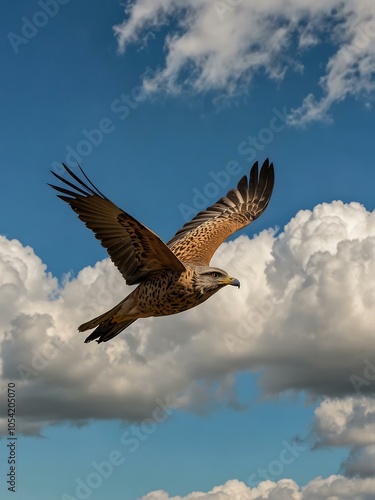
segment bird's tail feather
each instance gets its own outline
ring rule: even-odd
[[[122,331],[136,321],[136,319],[131,319],[126,321],[117,323],[112,323],[108,320],[101,324],[85,339],[85,343],[91,342],[93,340],[97,340],[98,343],[105,342],[109,341],[116,336]]]
[[[122,305],[124,301],[122,301],[114,307],[108,311],[94,318],[87,322],[82,324],[78,327],[78,331],[81,332],[85,332],[83,331],[89,330],[98,326],[102,323],[106,321],[111,319],[121,308]]]
[[[119,312],[126,298],[110,310],[91,320],[79,326],[78,330],[81,332],[97,327],[86,339],[85,344],[96,339],[98,343],[105,342],[113,338],[135,321],[137,319],[132,319],[121,322],[112,322],[112,318]]]

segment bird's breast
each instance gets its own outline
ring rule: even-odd
[[[174,272],[164,272],[150,280],[139,285],[134,292],[134,297],[137,301],[139,311],[142,315],[149,316],[161,316],[175,314],[191,308],[203,302],[201,294],[196,290],[194,276],[194,272],[188,269],[182,273]]]

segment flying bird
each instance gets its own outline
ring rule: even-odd
[[[70,181],[51,171],[53,175],[68,187],[49,185],[60,193],[58,197],[70,205],[87,227],[93,231],[126,281],[128,285],[139,284],[135,289],[113,308],[97,317],[79,326],[80,332],[96,328],[86,339],[86,343],[96,339],[98,343],[109,341],[139,318],[163,316],[175,314],[189,309],[202,303],[225,286],[230,285],[240,287],[239,281],[223,270],[209,265],[212,257],[219,246],[232,234],[248,225],[263,213],[270,200],[274,183],[274,169],[267,159],[263,164],[258,177],[258,161],[251,168],[249,180],[245,174],[239,182],[236,189],[232,189],[222,198],[205,210],[200,212],[182,227],[166,245],[155,233],[117,206],[98,190],[79,166],[83,178],[79,177],[63,163],[64,170],[71,176]]]

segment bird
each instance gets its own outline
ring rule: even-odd
[[[274,184],[274,168],[267,158],[263,163],[258,176],[258,162],[254,162],[248,178],[245,174],[238,183],[237,188],[232,189],[215,203],[184,224],[168,242],[164,243],[158,235],[113,203],[94,185],[80,166],[81,176],[76,175],[66,164],[62,164],[65,171],[69,176],[69,180],[52,171],[53,175],[64,184],[58,186],[53,184],[47,184],[58,192],[58,197],[68,204],[88,228],[92,230],[125,280],[127,285],[139,285],[120,302],[109,310],[78,327],[79,332],[95,329],[85,340],[85,344],[94,340],[100,343],[109,341],[140,318],[167,316],[185,311],[202,303],[227,285],[240,287],[240,282],[222,269],[210,266],[211,258],[217,249],[229,236],[248,225],[262,214],[270,201]]]

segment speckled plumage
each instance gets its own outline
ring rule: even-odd
[[[137,319],[153,316],[165,316],[185,311],[202,303],[224,286],[231,285],[239,286],[238,280],[232,278],[223,270],[209,266],[210,261],[218,246],[230,235],[249,224],[265,210],[271,197],[274,181],[273,165],[267,160],[263,163],[259,178],[257,161],[253,166],[250,173],[250,181],[245,175],[239,182],[237,188],[230,191],[216,203],[200,213],[182,227],[170,241],[166,244],[152,231],[115,205],[96,188],[81,169],[82,173],[88,184],[71,171],[67,166],[63,165],[68,174],[75,180],[75,184],[52,172],[61,181],[72,189],[50,185],[60,193],[59,197],[69,204],[88,228],[92,229],[96,237],[107,250],[110,257],[129,285],[138,284],[137,288],[111,310],[80,326],[78,331],[84,331],[95,328],[84,342],[96,339],[98,343],[112,339]]]

